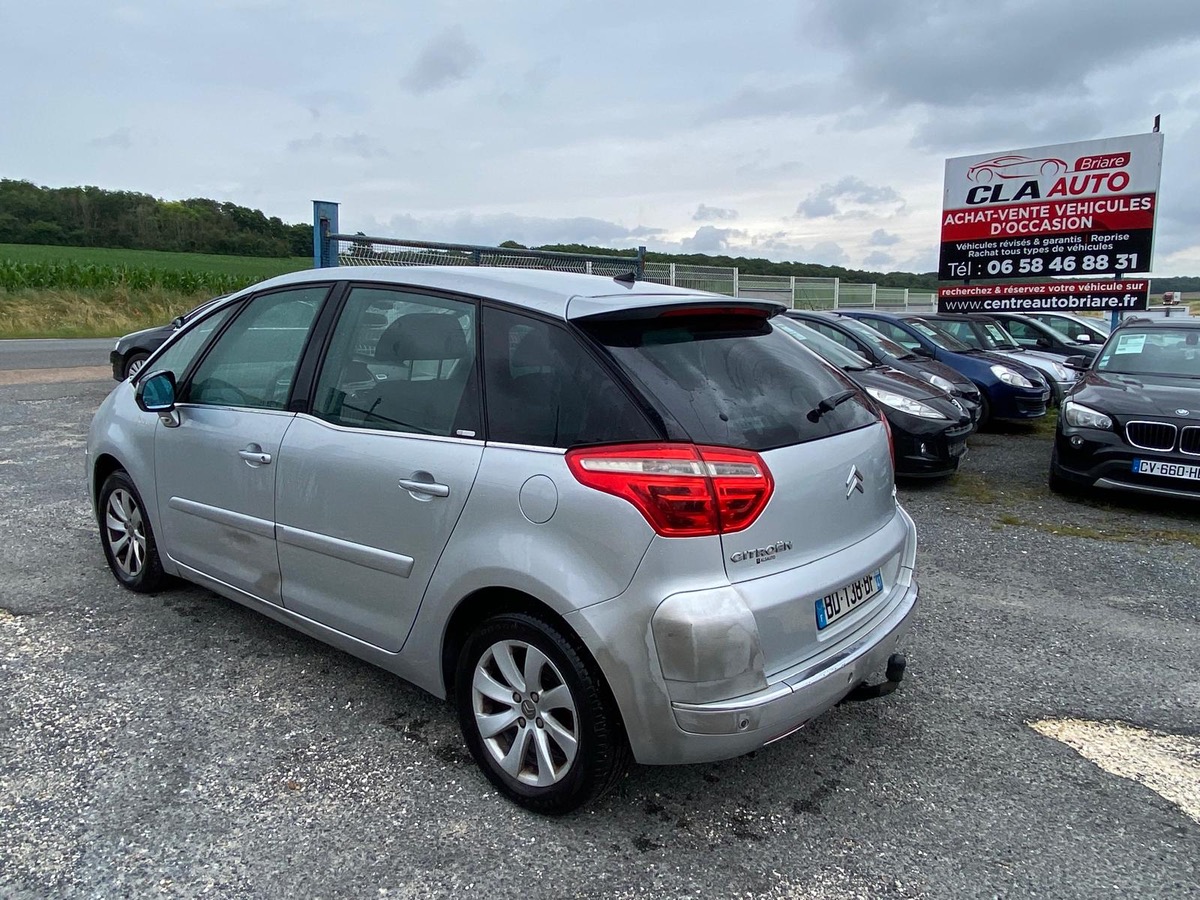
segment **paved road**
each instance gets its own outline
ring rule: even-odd
[[[752,756],[712,765],[634,769],[617,791],[578,815],[551,820],[526,814],[497,796],[468,760],[451,709],[380,671],[204,591],[183,586],[148,598],[120,590],[104,567],[80,473],[87,421],[113,383],[0,386],[0,646],[0,896],[434,897],[905,898],[1190,898],[1200,897],[1200,827],[1167,792],[1122,775],[1121,746],[1089,750],[1090,722],[1113,722],[1196,740],[1200,725],[1200,523],[1195,510],[1144,503],[1067,502],[1044,490],[1048,437],[1036,431],[974,436],[964,470],[954,481],[900,490],[921,531],[922,609],[907,648],[910,675],[899,692],[876,702],[839,707],[798,734]],[[1134,755],[1135,775],[1152,764]]]
[[[95,339],[0,340],[0,370],[38,369],[105,366],[109,364],[109,354],[116,340],[110,338]]]

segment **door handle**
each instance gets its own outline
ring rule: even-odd
[[[399,479],[398,486],[412,493],[422,494],[432,497],[445,498],[449,496],[450,490],[449,486],[440,483],[420,481],[411,479]]]
[[[238,451],[238,456],[252,466],[269,465],[272,461],[272,456],[268,453],[263,452],[260,446],[256,444],[252,444],[247,447]]]

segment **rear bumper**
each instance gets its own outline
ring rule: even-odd
[[[694,762],[725,758],[746,753],[789,735],[837,704],[857,685],[883,669],[909,630],[918,601],[918,587],[915,580],[907,585],[889,613],[866,633],[825,662],[802,668],[758,692],[724,701],[704,704],[672,703],[674,717],[679,726],[681,758],[668,759],[663,762]]]
[[[789,735],[842,700],[854,688],[884,669],[909,629],[919,600],[915,577],[916,531],[911,519],[899,506],[894,520],[877,534],[875,550],[858,546],[787,572],[736,583],[695,582],[691,591],[657,593],[656,585],[634,583],[624,595],[569,613],[565,619],[593,653],[617,702],[634,757],[642,764],[676,764],[712,761],[743,755]],[[871,614],[830,627],[814,652],[805,652],[784,668],[770,669],[770,661],[786,657],[791,641],[780,636],[796,617],[812,618],[814,596],[871,568],[881,568],[887,588]],[[658,565],[648,557],[641,569],[654,570]],[[670,584],[678,584],[677,570],[671,567]]]

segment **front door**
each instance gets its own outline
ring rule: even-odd
[[[287,609],[393,653],[403,646],[432,573],[467,501],[483,452],[475,339],[477,308],[473,302],[384,288],[354,287],[347,298],[318,377],[311,416],[300,414],[285,435],[277,474],[276,513],[283,602]]]
[[[281,443],[295,415],[286,411],[287,398],[308,333],[328,288],[320,285],[260,295],[245,306],[216,341],[180,388],[176,425],[159,420],[155,431],[155,458],[158,508],[165,546],[170,548],[172,559],[196,573],[257,598],[279,604],[281,599],[275,535],[274,491]]]

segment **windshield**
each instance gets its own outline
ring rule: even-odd
[[[839,317],[838,323],[859,336],[887,354],[899,358],[909,358],[915,355],[883,334],[872,328],[867,324],[859,320],[847,317]]]
[[[965,352],[972,348],[923,319],[907,319],[907,323],[915,330],[943,349],[953,352]]]
[[[1142,375],[1157,375],[1192,378],[1200,378],[1200,328],[1148,330],[1133,328],[1123,328],[1106,344],[1096,364],[1096,370],[1111,374]]]
[[[801,323],[779,317],[772,321],[774,325],[792,337],[800,341],[811,350],[832,364],[842,369],[861,370],[871,368],[871,362],[811,328]]]

